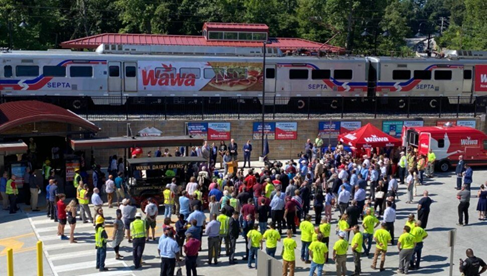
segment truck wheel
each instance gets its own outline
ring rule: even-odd
[[[449,162],[445,160],[443,161],[441,161],[439,165],[439,168],[441,172],[445,172],[449,171],[451,166]]]

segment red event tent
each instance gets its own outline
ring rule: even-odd
[[[383,132],[370,123],[356,130],[346,133],[339,135],[338,138],[340,141],[353,147],[359,149],[363,147],[365,148],[378,147],[386,147],[399,146],[403,143],[401,140],[393,137]]]

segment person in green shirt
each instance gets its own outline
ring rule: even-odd
[[[412,230],[411,229],[411,233],[415,238],[416,246],[415,246],[413,255],[411,259],[410,266],[413,269],[419,269],[423,245],[423,240],[427,238],[428,236],[427,232],[422,228],[422,223],[419,219],[416,223],[416,227]]]
[[[380,253],[381,255],[380,271],[384,271],[385,269],[384,270],[385,259],[387,251],[387,246],[388,244],[391,240],[392,239],[390,234],[387,230],[387,226],[385,222],[384,222],[382,223],[381,224],[381,229],[376,230],[373,237],[376,242],[376,249],[375,251],[371,268],[375,270],[376,268],[377,260]]]
[[[416,244],[416,240],[414,235],[410,234],[411,228],[408,226],[404,226],[403,230],[403,234],[399,237],[397,246],[399,251],[399,268],[397,272],[403,274],[408,274],[408,267],[412,257]]]
[[[312,242],[309,247],[309,253],[312,260],[310,270],[309,276],[313,276],[316,269],[317,269],[317,275],[322,275],[323,269],[323,268],[328,250],[327,246],[322,242],[323,236],[320,232],[317,236],[317,241]]]
[[[360,259],[363,249],[363,236],[361,232],[360,231],[360,225],[356,225],[352,227],[352,228],[354,235],[351,243],[354,261],[355,271],[353,275],[357,275],[356,276],[360,275],[361,271],[361,259]]]
[[[314,227],[312,223],[310,222],[311,220],[311,215],[306,215],[305,220],[300,224],[299,228],[301,231],[301,239],[302,243],[301,254],[301,260],[306,263],[308,264],[310,263],[309,258],[309,251],[308,249],[310,244],[312,240],[312,236],[314,231]]]
[[[416,222],[415,219],[415,215],[412,213],[408,215],[408,221],[404,224],[409,227],[411,231],[415,228],[416,224],[414,223]]]
[[[326,244],[327,248],[329,248],[329,238],[331,230],[331,225],[329,222],[329,221],[328,217],[324,217],[321,221],[321,223],[319,227],[320,231],[320,232],[323,236],[323,238],[322,242]],[[325,263],[328,263],[328,253],[330,252],[327,252],[326,255]]]
[[[362,225],[364,227],[363,242],[364,252],[366,256],[369,256],[370,249],[371,249],[374,230],[379,224],[379,220],[374,216],[370,208],[366,210],[366,215],[363,220]]]
[[[344,232],[345,234],[345,240],[347,240],[348,242],[349,238],[350,226],[347,220],[348,220],[348,214],[344,213],[340,218],[338,222],[338,231]]]
[[[248,268],[254,268],[251,264],[255,257],[255,267],[257,270],[257,253],[259,249],[263,249],[262,240],[262,235],[258,229],[259,226],[256,223],[251,230],[247,233],[247,236],[250,241],[251,245],[250,244],[248,263]]]
[[[344,276],[347,274],[346,261],[347,260],[348,242],[344,239],[346,234],[346,233],[342,231],[338,232],[339,240],[334,244],[333,251],[333,259],[336,263],[337,275],[340,276]]]
[[[285,276],[289,275],[288,274],[288,270],[289,270],[289,274],[290,276],[294,276],[295,264],[295,253],[294,251],[297,246],[297,245],[296,241],[292,239],[292,237],[293,233],[291,229],[287,229],[287,237],[283,239],[283,249],[282,253],[283,265],[283,271],[282,275]]]
[[[270,178],[267,178],[266,181],[267,183],[265,187],[265,197],[267,198],[271,198],[271,195],[274,190],[275,190],[274,184],[272,183]]]
[[[271,224],[269,229],[265,231],[263,235],[263,239],[265,239],[266,243],[266,253],[271,256],[275,258],[275,254],[277,245],[277,241],[281,241],[281,236],[279,232],[275,229],[275,225]]]

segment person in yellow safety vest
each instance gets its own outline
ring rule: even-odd
[[[399,168],[399,174],[400,184],[404,184],[404,180],[406,172],[407,160],[406,156],[405,155],[404,151],[402,151],[400,152],[400,156],[401,156],[398,164]]]
[[[202,202],[202,195],[201,188],[199,185],[194,192],[193,194],[194,198]]]
[[[432,149],[429,149],[429,154],[428,152],[427,158],[428,164],[427,177],[432,178],[434,175],[434,169],[436,158],[436,156]]]
[[[74,188],[78,188],[80,183],[82,180],[82,179],[79,173],[80,171],[80,169],[78,168],[75,169],[75,174],[73,178],[73,184]]]
[[[108,236],[103,226],[104,222],[104,218],[100,216],[98,216],[96,220],[95,235],[95,245],[97,250],[96,257],[96,269],[99,269],[100,272],[105,271],[109,270],[105,268],[105,264],[107,245],[106,247]]]
[[[240,204],[238,199],[237,198],[237,194],[235,191],[232,195],[232,196],[229,201],[230,206],[232,206],[236,212],[240,212]]]
[[[47,187],[49,178],[51,174],[51,169],[53,168],[49,165],[51,164],[50,160],[46,160],[43,165],[42,168],[42,173],[44,177],[44,186]]]
[[[424,181],[424,173],[426,166],[426,162],[425,155],[423,154],[421,154],[417,163],[417,171],[418,169],[420,185],[422,185],[424,184],[423,179]]]
[[[79,200],[78,198],[80,209],[80,215],[83,222],[83,223],[87,223],[88,219],[93,224],[93,220],[89,206],[89,198],[88,196],[89,188],[87,184],[82,184],[81,180],[81,184],[78,186],[83,188],[79,190]]]
[[[18,209],[16,203],[16,198],[18,194],[18,190],[15,182],[16,178],[17,177],[13,174],[12,174],[10,179],[7,181],[6,186],[6,194],[8,197],[10,204],[10,214],[16,213],[17,209]]]
[[[145,247],[146,237],[146,229],[145,220],[141,220],[141,213],[137,212],[135,216],[135,220],[130,224],[130,228],[133,246],[133,259],[135,270],[141,268],[141,264],[143,252]]]
[[[229,256],[230,252],[229,250],[230,246],[229,225],[229,220],[230,218],[226,215],[225,214],[225,210],[223,209],[222,208],[221,213],[217,218],[217,222],[218,220],[220,223],[220,234],[219,232],[220,238],[220,244],[222,244],[223,239],[225,243],[225,248],[226,256]],[[218,252],[218,256],[220,256],[221,247],[220,246]]]
[[[174,206],[175,202],[175,196],[174,192],[172,192],[170,188],[166,188],[163,192],[164,204],[165,209],[164,210],[164,217],[166,218],[170,218],[172,214],[172,210]]]

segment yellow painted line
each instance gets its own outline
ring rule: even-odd
[[[16,239],[26,237],[33,236],[36,234],[34,233],[30,232],[32,233],[21,234],[23,235],[14,236],[6,238],[0,239],[0,243],[6,240]]]
[[[0,242],[0,246],[6,247],[0,253],[5,255],[9,249],[13,249],[14,251],[14,252],[20,249],[25,244],[15,239],[10,239],[12,240],[5,240],[2,242]]]
[[[30,247],[22,248],[17,250],[13,250],[14,255],[15,254],[27,252],[36,250],[36,246],[32,246],[34,247]],[[3,256],[8,255],[2,251],[2,253],[0,253],[0,257]]]

